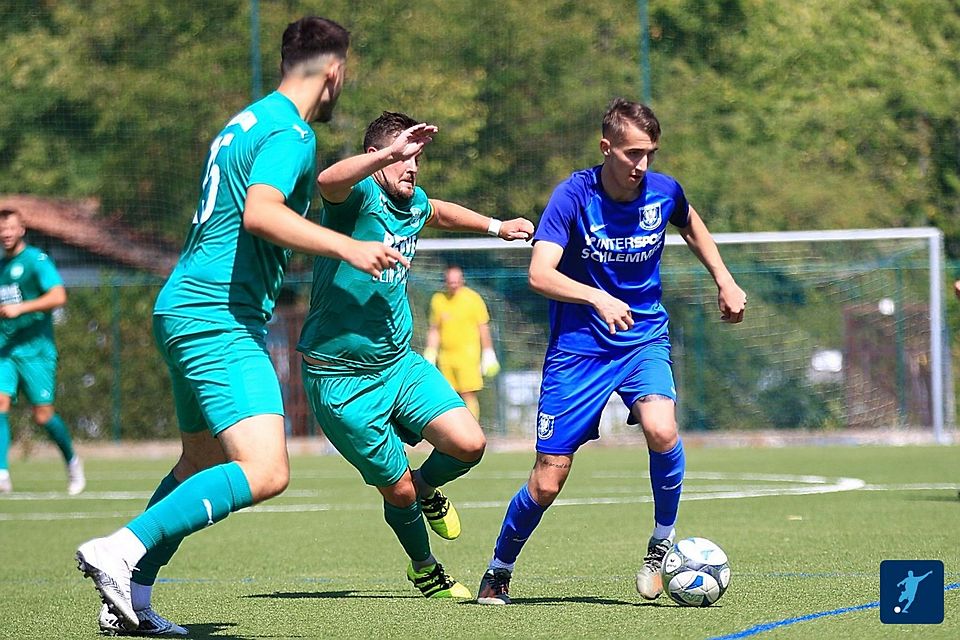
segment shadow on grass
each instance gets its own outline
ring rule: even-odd
[[[956,503],[960,502],[960,493],[956,494],[951,493],[949,494],[932,494],[911,496],[909,499],[916,501],[933,502],[943,502]]]
[[[542,597],[520,598],[512,598],[512,605],[556,605],[571,604],[575,603],[580,604],[592,604],[610,606],[660,606],[660,604],[655,602],[645,602],[639,603],[613,599],[589,596],[572,596],[568,597]],[[461,605],[467,605],[484,606],[479,604],[474,600],[460,602]]]
[[[407,598],[422,599],[420,595],[410,594],[399,594],[395,591],[386,590],[378,591],[370,591],[339,590],[337,591],[297,592],[275,592],[268,594],[255,594],[243,596],[245,598],[293,599],[335,599],[348,598],[371,599],[388,599]]]
[[[237,623],[217,622],[209,623],[198,623],[186,625],[189,632],[187,637],[193,639],[244,640],[257,640],[261,638],[276,637],[256,634],[252,635],[236,635],[223,632],[237,626]],[[296,638],[301,636],[291,636],[285,635],[284,637]]]

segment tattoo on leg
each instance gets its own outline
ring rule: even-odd
[[[571,465],[567,463],[558,463],[542,460],[538,462],[542,466],[546,466],[561,469],[568,469]]]

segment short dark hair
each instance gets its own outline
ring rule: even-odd
[[[289,24],[283,34],[281,50],[281,73],[285,74],[302,62],[326,54],[332,54],[344,58],[350,43],[350,33],[343,27],[330,19],[314,16],[307,16]]]
[[[418,121],[403,113],[384,111],[379,117],[369,124],[366,130],[363,143],[364,150],[373,147],[379,149],[390,145],[398,134],[411,127],[417,125]]]
[[[650,107],[643,104],[618,97],[613,100],[608,107],[602,122],[602,134],[605,139],[620,138],[623,134],[627,125],[634,125],[649,136],[653,142],[658,142],[661,133],[660,124]]]

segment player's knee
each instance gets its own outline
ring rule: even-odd
[[[285,465],[272,465],[270,466],[259,466],[253,469],[245,468],[244,470],[255,502],[260,502],[279,495],[289,486],[289,467]]]
[[[438,450],[447,455],[471,466],[479,462],[485,452],[486,440],[485,436],[479,425],[475,423],[471,428],[459,428],[454,436],[445,438],[436,442],[435,445]]]
[[[481,429],[477,429],[474,433],[460,442],[455,457],[465,462],[478,463],[485,452],[486,439]]]
[[[265,500],[279,495],[285,491],[289,484],[289,469],[285,467],[276,470],[268,476],[262,479],[260,490],[261,500]]]
[[[551,478],[532,478],[529,484],[529,491],[533,500],[543,507],[548,507],[553,503],[559,494],[563,484]]]
[[[647,444],[651,450],[659,452],[665,452],[671,450],[676,444],[679,437],[676,422],[665,422],[663,423],[654,424],[644,428],[644,432]]]
[[[35,423],[42,426],[47,424],[54,417],[54,410],[52,406],[48,405],[42,405],[33,407],[33,417]]]
[[[392,485],[378,488],[385,501],[395,507],[402,508],[408,507],[417,500],[417,495],[416,488],[409,474],[405,474],[403,478]]]

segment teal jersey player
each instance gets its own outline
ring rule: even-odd
[[[63,287],[63,282],[51,258],[38,248],[27,245],[16,255],[0,259],[0,305],[16,304],[36,299],[55,287]],[[38,356],[56,358],[57,354],[54,337],[52,310],[25,313],[15,318],[0,318],[0,358]]]
[[[68,484],[67,490],[70,495],[81,493],[86,483],[82,463],[75,454],[69,429],[54,408],[58,355],[54,339],[52,311],[66,303],[66,292],[61,278],[50,257],[42,251],[25,243],[26,228],[18,211],[3,207],[0,211],[0,243],[4,249],[0,260],[0,493],[9,493],[13,490],[8,465],[10,435],[8,413],[13,402],[22,393],[31,405],[34,423],[43,428],[58,447],[67,465]]]
[[[410,560],[406,576],[428,598],[472,598],[467,588],[450,577],[431,552],[424,517],[432,530],[445,539],[457,539],[461,528],[457,510],[438,488],[463,475],[479,462],[486,443],[481,428],[462,400],[434,366],[409,348],[412,331],[412,316],[407,297],[407,265],[400,265],[373,279],[348,266],[320,258],[315,263],[311,307],[297,348],[304,354],[303,379],[309,402],[328,440],[384,498],[384,517]],[[502,223],[452,203],[429,199],[416,183],[421,150],[431,141],[437,127],[417,122],[403,114],[386,112],[368,126],[364,141],[365,153],[342,160],[321,172],[318,182],[324,201],[324,224],[355,239],[379,242],[395,249],[412,262],[418,237],[425,224],[455,230],[486,231],[507,239],[530,237],[534,226],[523,218]],[[435,447],[417,472],[411,472],[404,447],[424,439]]]
[[[214,140],[205,162],[206,169],[201,180],[201,199],[178,263],[158,298],[155,307],[155,314],[197,318],[213,322],[264,323],[271,317],[291,251],[245,231],[242,220],[247,189],[256,184],[272,186],[283,195],[289,208],[305,216],[310,205],[316,173],[316,139],[313,130],[300,116],[292,101],[276,90],[235,116]]]
[[[201,171],[199,203],[180,260],[158,298],[154,314],[154,335],[169,370],[183,450],[172,470],[160,483],[143,513],[112,534],[86,542],[77,549],[78,568],[94,582],[104,604],[99,619],[101,631],[113,634],[133,631],[135,635],[185,635],[189,632],[154,612],[150,599],[158,571],[167,564],[184,537],[219,521],[235,511],[280,494],[290,481],[280,388],[266,345],[266,322],[272,315],[291,249],[343,259],[371,278],[405,260],[395,251],[379,242],[362,243],[304,219],[315,180],[315,138],[307,122],[329,122],[343,86],[349,34],[342,26],[324,18],[309,15],[286,26],[280,53],[281,81],[276,91],[233,117],[214,140]]]
[[[393,269],[384,271],[377,280],[341,262],[327,258],[317,258],[314,266],[311,306],[302,331],[298,349],[309,356],[327,362],[345,372],[381,369],[399,360],[408,349],[413,330],[412,315],[407,296],[407,268],[400,265]],[[355,186],[343,203],[324,202],[323,225],[359,240],[379,241],[396,249],[411,262],[415,255],[418,236],[431,214],[431,205],[424,191],[418,186],[409,200],[394,200],[371,177],[367,177]]]

